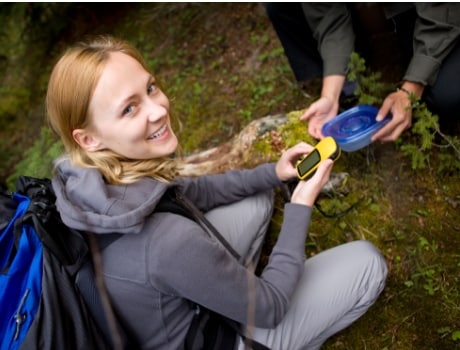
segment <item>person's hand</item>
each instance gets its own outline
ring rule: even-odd
[[[296,166],[298,160],[302,157],[311,152],[314,147],[304,142],[302,142],[285,151],[281,156],[276,165],[275,170],[278,177],[281,181],[287,181],[297,177],[297,173]]]
[[[400,136],[403,131],[411,127],[412,121],[412,116],[411,103],[406,92],[398,91],[387,96],[378,112],[376,120],[381,121],[384,117],[390,113],[392,114],[392,118],[388,123],[372,136],[372,141],[376,141],[378,140],[383,142],[394,141]]]
[[[303,121],[308,120],[308,131],[311,136],[317,139],[321,139],[325,137],[322,133],[322,125],[337,115],[339,107],[339,97],[346,77],[342,75],[331,75],[323,77],[321,96],[318,100],[311,104],[310,106],[300,118]]]
[[[319,165],[315,173],[312,177],[307,180],[300,181],[295,188],[291,197],[291,203],[302,204],[302,205],[313,206],[317,197],[326,183],[328,182],[333,165],[333,161],[330,159],[326,159]]]
[[[419,97],[423,94],[424,87],[423,85],[415,83],[406,82],[403,86],[404,90],[399,90],[388,95],[384,101],[377,115],[376,120],[381,122],[390,112],[392,115],[392,119],[381,129],[372,136],[372,141],[376,141],[378,140],[383,142],[394,141],[401,135],[403,131],[410,128],[412,124],[412,111],[411,106],[412,102],[409,94],[413,94],[414,97]]]
[[[301,121],[308,120],[308,131],[311,136],[317,139],[321,139],[325,137],[322,133],[322,128],[325,123],[337,115],[338,110],[339,106],[337,102],[335,102],[327,97],[322,97],[310,105],[310,106],[300,118]]]

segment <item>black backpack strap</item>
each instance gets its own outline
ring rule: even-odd
[[[133,337],[130,337],[126,329],[121,323],[112,307],[110,298],[103,279],[103,275],[101,270],[100,253],[103,249],[121,237],[121,235],[109,235],[99,243],[94,234],[86,233],[87,239],[90,249],[91,258],[88,258],[76,274],[75,282],[91,314],[99,328],[113,349],[119,350],[136,348],[133,342]]]
[[[163,198],[170,201],[181,208],[181,210],[187,213],[183,215],[190,218],[195,221],[202,226],[202,227],[211,237],[215,237],[227,250],[235,259],[239,261],[241,257],[220,233],[215,227],[195,205],[175,186],[170,188],[168,194]]]
[[[168,188],[160,200],[157,204],[154,210],[156,212],[165,212],[172,213],[186,217],[191,220],[195,221],[195,215],[189,210],[185,208],[183,204],[182,204],[176,199],[178,190],[177,186],[173,186]]]

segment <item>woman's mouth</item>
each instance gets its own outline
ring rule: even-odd
[[[146,139],[150,140],[157,139],[164,135],[167,131],[168,127],[166,124],[159,129],[159,130],[152,134]]]

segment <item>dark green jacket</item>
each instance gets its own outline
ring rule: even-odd
[[[414,32],[413,49],[414,53],[404,75],[403,80],[421,83],[425,85],[433,85],[443,61],[452,49],[458,42],[460,35],[460,3],[382,3],[383,9],[387,18],[397,15],[411,7],[415,6],[417,14]],[[324,76],[337,74],[346,75],[350,55],[354,50],[355,33],[353,31],[352,21],[347,3],[303,3],[302,6],[307,20],[312,30],[314,38],[318,41],[318,48],[323,61]]]

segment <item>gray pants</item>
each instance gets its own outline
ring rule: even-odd
[[[328,338],[347,327],[365,313],[376,300],[383,289],[387,273],[387,266],[385,260],[378,250],[368,241],[355,241],[332,248],[306,260],[304,274],[300,280],[289,310],[282,321],[276,328],[270,329],[254,328],[249,330],[252,338],[274,350],[319,349]],[[271,218],[273,207],[273,194],[269,192],[259,194],[228,206],[217,208],[206,214],[209,219],[236,250],[247,259],[247,265],[255,265]],[[245,350],[244,342],[240,340],[238,350]]]

